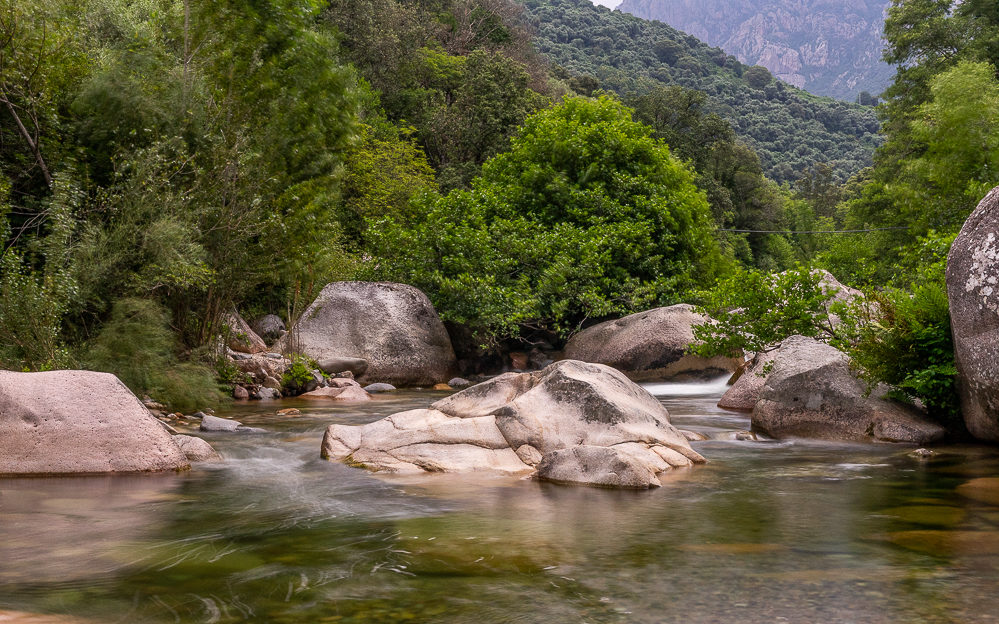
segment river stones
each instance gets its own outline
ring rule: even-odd
[[[546,475],[554,475],[555,481],[624,487],[648,487],[658,485],[655,476],[664,471],[705,461],[691,448],[685,436],[669,423],[669,415],[661,403],[618,371],[604,365],[565,360],[531,373],[508,373],[435,402],[427,409],[403,412],[363,426],[330,425],[323,440],[322,456],[375,470],[404,473],[490,470],[508,473],[528,473],[544,463]],[[581,446],[612,449],[612,453],[585,449],[576,454],[549,454]],[[626,478],[610,474],[623,462],[633,468]],[[634,466],[644,466],[651,477]]]
[[[30,373],[0,371],[0,475],[59,474],[80,474],[179,470],[189,468],[189,462],[171,435],[118,378],[111,374],[88,371],[57,371]]]
[[[324,387],[299,395],[299,398],[308,399],[320,399],[341,401],[360,402],[368,401],[372,400],[371,395],[366,391],[356,382],[352,380],[344,378],[333,378],[328,381],[328,386]]]
[[[320,362],[333,358],[359,358],[367,361],[367,368],[356,378],[363,383],[382,382],[402,386],[426,386],[447,381],[456,365],[456,359],[447,331],[427,297],[417,289],[404,284],[364,282],[335,282],[326,286],[302,315],[292,332],[277,343],[284,349],[299,351]]]
[[[222,458],[209,443],[202,439],[195,436],[185,435],[175,435],[173,439],[185,454],[188,460],[194,462],[220,462]]]
[[[957,490],[960,494],[966,497],[995,506],[999,506],[999,477],[980,477],[969,481],[958,487]]]
[[[946,432],[942,427],[927,420],[913,407],[880,398],[877,393],[865,397],[867,386],[851,372],[848,356],[835,348],[811,338],[792,336],[784,341],[775,354],[772,371],[768,376],[752,413],[752,427],[776,438],[797,437],[853,441],[886,442],[901,442],[922,445],[942,438]]]
[[[366,372],[368,365],[367,361],[362,358],[346,357],[331,357],[318,361],[319,368],[325,373],[329,375],[334,375],[348,371],[355,377],[360,377]]]
[[[688,353],[688,347],[694,340],[693,327],[708,322],[708,318],[695,312],[689,304],[679,304],[673,306],[657,308],[599,324],[579,332],[568,341],[564,352],[565,358],[604,364],[620,370],[635,380],[671,378],[682,374],[734,371],[738,368],[738,360],[721,356],[706,358]]]
[[[968,431],[977,438],[990,441],[999,441],[999,321],[999,186],[983,199],[964,224],[948,255],[946,279],[962,413]]]

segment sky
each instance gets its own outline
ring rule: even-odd
[[[622,0],[590,0],[595,4],[597,4],[612,8],[613,8],[620,4]]]

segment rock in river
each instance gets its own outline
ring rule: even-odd
[[[599,324],[579,332],[568,341],[564,352],[565,358],[604,364],[618,369],[637,380],[668,378],[687,373],[730,372],[737,370],[739,362],[731,358],[721,357],[706,358],[687,353],[688,346],[694,341],[693,327],[708,322],[708,318],[695,312],[689,304],[679,304],[654,309]]]
[[[724,409],[738,411],[751,412],[755,406],[765,383],[766,376],[776,355],[776,350],[758,353],[746,364],[734,384],[723,394],[717,405]]]
[[[117,377],[112,374],[88,371],[57,371],[30,373],[0,371],[0,475],[135,472],[175,470],[189,468],[188,460],[173,438],[160,423]]]
[[[185,435],[175,435],[174,440],[182,450],[190,461],[205,462],[215,462],[222,461],[221,457],[209,443],[202,439],[195,436]]]
[[[916,408],[882,398],[884,393],[865,396],[868,387],[851,372],[848,356],[831,346],[811,338],[792,336],[784,341],[775,353],[772,372],[768,376],[752,413],[752,426],[776,438],[797,437],[855,441],[902,442],[922,445],[942,438],[946,432],[942,427],[925,419]]]
[[[623,487],[647,487],[660,485],[657,475],[671,469],[705,461],[692,449],[683,434],[670,424],[668,412],[656,398],[609,366],[565,360],[531,373],[507,373],[435,402],[428,408],[399,413],[363,426],[331,425],[325,433],[322,457],[386,472],[453,472],[491,470],[512,474],[530,472],[542,465],[536,476],[564,482]],[[560,451],[582,448],[573,454]],[[622,465],[629,470],[618,473]]]
[[[970,433],[981,440],[999,441],[999,333],[999,186],[985,197],[964,224],[948,255],[946,279],[958,377],[958,387],[964,421]]]
[[[335,282],[326,286],[312,304],[305,310],[293,331],[278,343],[287,349],[293,340],[296,349],[319,361],[334,358],[362,358],[368,366],[361,374],[354,373],[362,383],[383,382],[401,386],[431,385],[446,381],[457,364],[448,333],[426,295],[413,286],[391,283],[353,282]]]

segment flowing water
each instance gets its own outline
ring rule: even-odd
[[[382,478],[317,457],[323,430],[330,423],[362,424],[400,410],[426,406],[443,393],[403,392],[359,406],[325,406],[287,401],[234,407],[225,414],[269,433],[205,435],[227,459],[222,464],[198,466],[183,475],[0,479],[0,622],[6,611],[69,614],[85,621],[134,623],[325,622],[751,623],[814,622],[886,623],[999,622],[999,448],[949,446],[928,459],[914,459],[899,447],[753,440],[737,433],[750,427],[748,417],[714,407],[724,382],[703,384],[647,384],[670,410],[674,424],[710,437],[693,445],[711,463],[669,474],[660,489],[638,492],[561,486],[488,475]],[[299,406],[304,414],[293,418],[275,416],[276,409]]]

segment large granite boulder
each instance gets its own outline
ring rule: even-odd
[[[654,397],[619,372],[604,365],[565,360],[531,373],[508,373],[435,402],[430,408],[403,412],[363,426],[330,425],[323,440],[322,456],[375,470],[394,472],[451,472],[490,470],[513,474],[530,472],[543,463],[547,469],[537,476],[558,481],[624,487],[646,487],[660,485],[656,475],[670,469],[705,461],[691,448],[685,436],[670,424],[668,412]],[[558,451],[583,447],[606,447],[610,452],[584,449],[570,455]],[[628,476],[610,474],[623,464],[630,466]]]
[[[882,398],[885,394],[877,391],[866,397],[867,385],[856,377],[851,369],[848,356],[833,347],[811,338],[794,336],[785,340],[775,354],[772,369],[767,378],[752,413],[753,428],[777,438],[798,437],[836,440],[925,444],[942,438],[946,432],[942,427],[925,419],[916,408]]]
[[[970,433],[981,440],[999,441],[999,186],[984,198],[965,223],[952,246],[948,257],[946,278],[963,419]]]
[[[253,320],[250,324],[250,328],[269,345],[275,342],[286,333],[286,328],[285,324],[281,318],[274,314],[268,314]]]
[[[0,475],[82,474],[178,470],[190,467],[185,454],[163,426],[117,377],[111,374],[87,371],[59,371],[28,373],[0,371]]]
[[[766,375],[776,355],[776,349],[758,353],[744,365],[734,383],[723,395],[717,404],[720,408],[736,411],[751,412],[755,406],[765,383]]]
[[[427,297],[416,288],[403,284],[362,282],[334,282],[325,287],[314,302],[305,310],[293,331],[279,342],[283,349],[300,351],[320,362],[332,358],[364,358],[368,366],[358,378],[362,383],[383,382],[400,386],[431,385],[447,381],[452,375],[456,360],[447,331]]]
[[[268,346],[261,337],[257,335],[249,325],[235,310],[224,316],[223,321],[229,330],[226,342],[227,346],[234,351],[241,353],[254,354],[267,352]]]
[[[576,334],[567,343],[564,352],[565,358],[608,365],[622,371],[634,380],[660,379],[673,377],[683,374],[734,371],[738,368],[739,360],[719,356],[707,358],[687,353],[688,347],[694,340],[693,327],[708,322],[708,318],[695,312],[692,306],[684,304],[654,309],[598,324]]]

